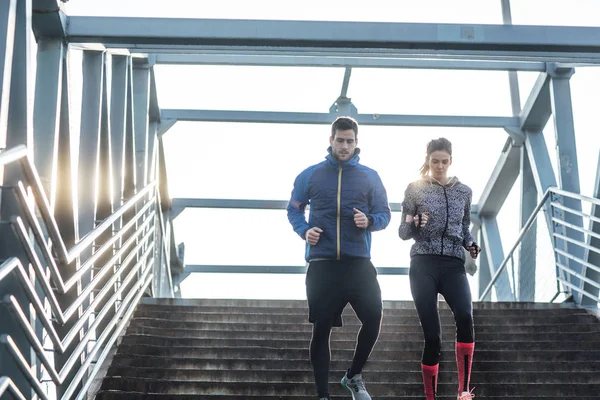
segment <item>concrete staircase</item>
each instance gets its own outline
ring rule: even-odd
[[[169,300],[143,299],[121,343],[96,398],[100,400],[122,399],[287,400],[316,399],[308,352],[311,326],[307,321],[306,301],[228,300]],[[600,399],[600,323],[594,314],[567,305],[500,303],[475,303],[476,344],[472,380],[477,399],[534,399],[539,400]],[[420,369],[422,334],[412,302],[385,302],[384,320],[379,340],[363,374],[373,400],[424,399]],[[331,340],[332,356],[330,391],[335,399],[351,398],[338,384],[351,360],[359,323],[348,306],[344,314],[344,328],[334,329]],[[441,303],[444,345],[440,368],[439,399],[456,399],[457,381],[454,353],[454,320],[446,305]]]

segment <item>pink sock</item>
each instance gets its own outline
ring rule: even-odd
[[[426,397],[426,400],[435,400],[437,391],[437,387],[438,375],[439,364],[432,366],[422,364],[422,374],[424,385],[424,389]]]
[[[458,389],[458,393],[467,392],[469,391],[469,386],[471,371],[472,361],[474,350],[474,343],[468,343],[456,342],[456,356],[458,376],[459,385]]]

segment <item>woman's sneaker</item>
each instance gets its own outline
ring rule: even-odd
[[[365,384],[361,374],[356,374],[350,379],[348,378],[346,373],[341,381],[342,386],[349,392],[351,393],[353,400],[372,400],[371,397],[366,390]]]
[[[472,393],[474,389],[473,387],[470,392],[466,392],[466,391],[461,394],[458,395],[457,400],[470,400],[474,398],[476,396]]]

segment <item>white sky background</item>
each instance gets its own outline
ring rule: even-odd
[[[263,199],[288,200],[295,176],[303,169],[322,160],[328,145],[329,127],[325,125],[228,124],[223,123],[177,123],[164,138],[165,142],[170,193],[172,197]],[[159,0],[95,1],[73,0],[65,5],[68,15],[210,18],[502,24],[500,0],[450,1],[307,1],[294,3],[275,1],[235,1],[205,2],[177,0]],[[159,104],[163,108],[215,109],[277,111],[327,112],[341,91],[344,68],[168,66],[155,66]],[[360,113],[473,115],[510,116],[511,111],[507,72],[364,69],[354,68],[347,93]],[[444,135],[454,144],[454,162],[451,172],[472,188],[477,201],[499,157],[507,136],[501,129],[386,127],[359,127],[358,144],[362,151],[360,162],[378,170],[387,189],[390,202],[401,202],[406,185],[417,177],[427,141]],[[175,222],[176,240],[186,242],[185,263],[192,264],[303,265],[304,244],[291,229],[284,211],[186,210]],[[600,68],[578,68],[571,82],[582,194],[591,195],[598,159],[598,111],[600,107]],[[304,276],[197,274],[185,280],[182,290],[187,297],[305,298]],[[512,0],[513,24],[548,25],[600,26],[600,2],[592,0]],[[410,242],[401,242],[396,235],[400,215],[394,215],[388,229],[373,235],[372,260],[376,266],[408,266]],[[505,252],[511,247],[518,230],[518,180],[498,218]],[[385,299],[410,299],[406,277],[379,276]],[[523,106],[536,77],[537,73],[519,73],[521,100]],[[554,166],[556,159],[553,125],[551,120],[544,132]],[[477,289],[476,279],[471,279],[473,292]]]

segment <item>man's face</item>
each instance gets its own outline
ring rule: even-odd
[[[350,159],[353,155],[357,145],[357,140],[356,140],[354,131],[352,129],[344,130],[343,131],[337,130],[336,131],[335,137],[330,137],[330,144],[332,148],[332,153],[333,157],[340,161],[346,161]]]

